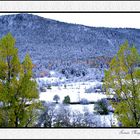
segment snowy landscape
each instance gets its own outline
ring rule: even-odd
[[[139,104],[139,100],[132,100],[137,97],[140,90],[139,81],[135,82],[140,76],[139,66],[140,68],[139,56],[136,52],[140,53],[140,29],[130,28],[117,28],[95,27],[89,27],[84,25],[67,23],[30,14],[24,13],[26,14],[17,14],[0,16],[0,36],[1,40],[0,49],[0,93],[6,93],[1,95],[0,96],[0,105],[2,109],[0,112],[3,116],[0,120],[0,126],[5,127],[65,127],[121,127],[124,122],[124,126],[139,126],[139,119],[136,110],[140,108]],[[108,74],[106,79],[105,71],[107,72],[110,68],[110,64],[112,64],[112,68]],[[117,58],[113,59],[116,54],[119,54]],[[125,54],[123,58],[118,59],[123,54]],[[136,47],[128,47],[129,45],[133,46],[134,43]],[[128,63],[130,63],[131,68],[127,67]],[[131,123],[129,123],[129,117],[132,119]],[[129,103],[130,100],[132,104],[132,109]],[[123,67],[126,61],[126,66],[124,69]],[[119,82],[116,82],[116,78],[120,80]],[[7,108],[9,114],[7,118]],[[134,124],[134,119],[137,124]],[[128,57],[125,56],[127,53]],[[122,116],[123,113],[124,119]]]
[[[59,97],[59,102],[56,106],[56,108],[60,105],[70,109],[73,113],[78,111],[79,112],[83,114],[87,111],[88,112],[92,114],[95,113],[97,113],[95,109],[95,105],[94,104],[102,99],[111,98],[114,96],[110,97],[106,95],[102,88],[103,84],[101,81],[98,80],[97,81],[95,76],[100,75],[101,77],[100,73],[97,73],[97,70],[93,69],[93,71],[89,71],[92,73],[87,74],[86,77],[75,77],[68,79],[67,80],[65,76],[59,74],[54,71],[50,71],[50,75],[49,77],[45,77],[37,78],[36,80],[39,86],[40,92],[40,96],[39,96],[41,101],[49,102],[55,102],[55,100],[53,99],[55,95],[58,95]],[[109,113],[107,114],[109,115],[104,115],[96,114],[96,118],[98,121],[98,123],[100,119],[100,125],[97,126],[99,127],[110,127],[113,125],[118,125],[117,122],[117,121],[113,114],[113,108],[110,106],[108,106]],[[65,97],[68,96],[70,97],[71,104],[70,104],[66,106],[63,103],[64,97]],[[96,71],[96,72],[94,75],[93,73]],[[94,120],[95,122],[95,117]],[[48,87],[49,85],[49,89]]]

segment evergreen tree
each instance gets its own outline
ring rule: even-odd
[[[39,106],[37,85],[35,81],[32,77],[33,75],[32,71],[33,65],[29,55],[27,54],[22,64],[20,61],[18,57],[18,50],[15,46],[15,40],[12,35],[9,32],[7,35],[3,37],[0,41],[0,104],[1,102],[0,109],[0,123],[1,127],[25,127],[32,126],[35,118],[36,118],[37,109]]]
[[[112,104],[115,110],[115,113],[118,118],[118,119],[122,124],[122,126],[127,127],[139,127],[140,125],[140,78],[140,68],[138,67],[140,62],[140,58],[139,54],[134,46],[130,47],[129,46],[128,42],[125,42],[124,44],[120,46],[120,49],[115,57],[111,60],[109,69],[106,71],[105,72],[105,81],[104,85],[106,88],[107,92],[109,95],[113,93],[116,98],[116,102],[112,102]]]
[[[70,102],[70,97],[69,96],[65,96],[63,102],[65,104],[69,104]]]

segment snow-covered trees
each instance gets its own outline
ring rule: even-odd
[[[82,113],[78,111],[72,111],[70,107],[63,104],[47,103],[44,102],[43,104],[44,108],[41,112],[36,127],[69,127],[102,127],[101,120],[100,116],[98,116],[95,114],[88,111],[90,110],[86,109],[83,109],[84,113]]]
[[[50,103],[48,103],[44,102],[43,105],[44,108],[42,110],[38,119],[38,123],[37,123],[36,127],[53,127],[53,123],[55,116],[56,113],[55,108],[55,104],[53,103],[48,102]]]

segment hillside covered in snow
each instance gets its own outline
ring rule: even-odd
[[[16,46],[19,50],[19,55],[22,61],[26,53],[30,54],[32,59],[35,66],[35,70],[36,76],[40,76],[42,74],[47,73],[47,70],[55,70],[55,69],[60,71],[67,76],[67,73],[78,75],[79,67],[80,69],[80,74],[86,75],[87,70],[86,72],[85,68],[93,68],[98,67],[102,68],[106,67],[109,61],[113,55],[115,55],[119,48],[119,45],[128,40],[130,44],[135,44],[136,48],[140,51],[140,29],[120,28],[116,28],[90,27],[82,25],[70,24],[49,19],[30,14],[17,14],[15,15],[10,15],[0,16],[0,38],[9,32],[16,38]],[[70,67],[70,70],[66,70],[66,69]]]

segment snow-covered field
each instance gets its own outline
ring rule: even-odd
[[[63,101],[65,96],[69,95],[71,100],[71,102],[77,102],[84,98],[85,99],[87,99],[89,101],[95,101],[99,100],[103,98],[106,98],[106,95],[102,93],[94,93],[96,92],[90,93],[85,93],[85,90],[91,87],[93,87],[98,84],[103,84],[100,82],[94,81],[96,82],[80,82],[64,84],[59,86],[51,86],[51,89],[47,89],[46,87],[46,92],[41,92],[40,95],[40,100],[49,101],[53,101],[53,96],[57,94],[60,98],[60,102],[62,102]]]
[[[101,87],[103,83],[95,80],[93,81],[80,81],[82,80],[74,82],[72,81],[67,81],[67,79],[65,77],[61,78],[57,77],[44,77],[42,78],[37,78],[36,80],[38,84],[40,87],[43,86],[45,90],[44,92],[40,92],[40,100],[42,101],[51,102],[55,102],[53,99],[55,95],[58,95],[60,98],[59,102],[60,104],[63,103],[64,97],[68,95],[70,98],[71,102],[79,102],[83,99],[85,99],[89,102],[97,102],[97,101],[102,99],[103,98],[107,98],[107,97],[104,92],[101,92],[100,89],[96,90],[96,92],[93,90],[89,91],[91,92],[86,93],[87,89],[91,88],[93,89],[97,87]],[[71,104],[70,106],[69,104],[69,109],[73,111],[78,111],[82,113],[86,110],[91,113],[95,112],[94,108],[94,104],[85,104],[87,105],[81,104]],[[99,119],[100,118],[102,122],[102,126],[111,126],[111,123],[115,123],[117,122],[114,118],[113,113],[109,113],[109,115],[99,115]],[[48,89],[46,85],[49,85],[47,84],[51,85],[51,88]]]

